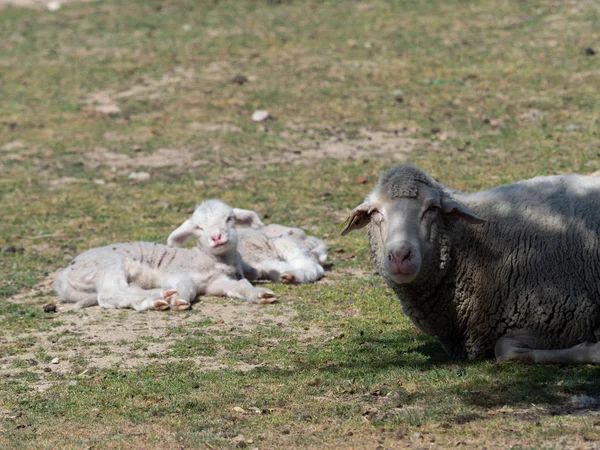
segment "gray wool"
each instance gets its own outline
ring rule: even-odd
[[[452,193],[455,199],[488,221],[485,225],[471,226],[462,221],[449,221],[440,215],[432,227],[431,240],[434,250],[424,262],[419,277],[409,284],[396,284],[386,276],[383,261],[384,240],[377,225],[371,222],[369,229],[371,257],[376,268],[399,298],[403,310],[422,331],[436,338],[450,355],[472,358],[493,356],[495,342],[505,334],[528,330],[535,336],[537,348],[568,348],[583,342],[599,342],[600,335],[600,178],[570,175],[536,178],[471,194]],[[405,175],[419,170],[409,166],[386,172],[374,192],[381,188],[392,197],[413,194],[416,184],[424,178],[418,173],[409,181]]]
[[[408,164],[393,168],[380,174],[379,182],[378,186],[381,186],[381,190],[385,192],[390,199],[394,199],[404,197],[412,198],[417,196],[419,183],[424,183],[424,184],[437,189],[441,189],[442,185],[436,181],[423,171],[412,165]]]

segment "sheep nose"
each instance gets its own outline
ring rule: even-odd
[[[211,238],[216,244],[221,243],[222,239],[222,234],[220,233],[214,235],[212,235]]]
[[[412,249],[400,249],[395,251],[390,251],[388,254],[388,258],[391,263],[402,264],[407,261],[410,261],[412,256]]]

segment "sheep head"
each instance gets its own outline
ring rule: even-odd
[[[197,206],[192,216],[181,224],[168,238],[167,245],[173,247],[180,247],[189,237],[194,236],[197,240],[197,246],[209,254],[220,255],[233,252],[237,249],[238,238],[235,226],[240,225],[258,227],[263,225],[255,211],[233,208],[220,200],[212,199],[203,202]]]
[[[486,221],[452,198],[442,185],[434,180],[421,170],[411,165],[406,165],[394,168],[381,174],[378,184],[366,198],[364,203],[357,206],[342,225],[342,235],[370,224],[372,234],[378,236],[381,241],[379,248],[383,253],[380,257],[387,277],[397,284],[407,284],[418,278],[426,261],[433,261],[437,252],[437,236],[444,219],[451,220],[463,219],[472,224],[480,224]]]

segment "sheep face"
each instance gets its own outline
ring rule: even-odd
[[[419,279],[419,275],[429,274],[437,265],[439,241],[438,237],[440,228],[444,226],[444,219],[453,220],[462,218],[471,223],[481,223],[485,222],[458,202],[450,198],[446,192],[419,180],[411,179],[411,189],[402,191],[401,195],[395,194],[398,190],[385,185],[380,178],[380,183],[361,205],[357,206],[345,223],[341,233],[344,235],[355,229],[362,228],[370,223],[372,236],[378,241],[377,246],[382,253],[378,257],[382,264],[386,277],[396,284],[407,284]],[[397,186],[399,180],[394,180]],[[429,270],[422,270],[425,266]]]
[[[230,252],[236,248],[238,240],[237,233],[235,229],[236,222],[233,208],[218,200],[210,200],[202,203],[196,208],[190,220],[193,226],[193,234],[197,239],[197,245],[205,251],[212,254],[219,255]]]
[[[197,246],[207,253],[217,256],[235,252],[238,242],[238,236],[236,230],[236,225],[243,225],[255,227],[263,225],[254,211],[232,208],[220,200],[212,199],[203,202],[197,206],[192,216],[174,231],[170,235],[168,239],[168,245],[172,247],[180,247],[191,235],[197,239]]]

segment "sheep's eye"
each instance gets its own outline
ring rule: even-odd
[[[234,219],[234,217],[233,216],[229,216],[227,219],[228,224],[229,223],[233,221]]]
[[[425,211],[423,215],[423,217],[431,213],[437,213],[437,212],[440,208],[441,207],[434,203],[430,205],[429,206]]]
[[[202,227],[198,225],[196,225],[195,228],[196,230],[200,230],[201,232],[202,228]]]

